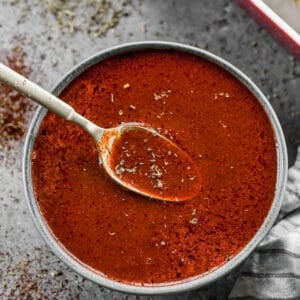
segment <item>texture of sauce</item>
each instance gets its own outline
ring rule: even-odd
[[[116,126],[123,122],[139,122],[148,124],[170,139],[189,155],[201,170],[201,191],[193,199],[177,203],[152,200],[127,191],[109,179],[105,172],[98,164],[97,148],[90,136],[77,126],[48,113],[41,124],[32,154],[32,172],[35,194],[41,211],[54,236],[81,262],[111,278],[123,282],[148,284],[175,281],[202,274],[220,266],[238,253],[251,239],[263,223],[273,199],[276,179],[276,151],[273,130],[264,111],[253,95],[240,83],[228,73],[211,63],[191,55],[175,52],[159,50],[131,53],[106,60],[84,72],[63,91],[61,97],[82,114],[100,126],[108,128]]]

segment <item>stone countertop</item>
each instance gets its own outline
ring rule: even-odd
[[[93,0],[74,0],[68,5],[67,1],[51,0],[44,1],[34,0],[1,0],[0,17],[0,60],[22,52],[22,63],[28,67],[31,79],[49,89],[73,66],[99,50],[122,43],[146,40],[161,40],[181,42],[203,48],[221,56],[239,68],[253,80],[269,99],[281,122],[287,141],[290,166],[295,159],[296,147],[300,142],[300,102],[299,97],[300,75],[300,64],[282,48],[242,10],[230,0],[192,0],[188,1],[172,0],[159,1],[121,0],[101,0],[98,9],[98,16],[91,17],[96,10],[92,6]],[[13,137],[9,147],[5,144],[0,146],[0,299],[181,299],[226,299],[235,279],[238,269],[206,288],[175,296],[138,297],[126,295],[103,288],[84,279],[68,268],[53,255],[39,235],[30,216],[25,202],[21,174],[21,154],[24,137]],[[28,108],[23,124],[26,128],[34,110]],[[63,14],[59,10],[59,2],[62,6]],[[0,116],[3,104],[1,101]],[[103,7],[105,14],[100,11]]]

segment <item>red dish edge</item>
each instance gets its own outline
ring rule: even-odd
[[[278,22],[268,15],[266,13],[262,7],[260,7],[258,3],[256,3],[252,0],[235,0],[236,3],[243,8],[261,25],[288,50],[292,54],[298,59],[300,59],[300,39],[295,39],[288,33],[285,30]]]

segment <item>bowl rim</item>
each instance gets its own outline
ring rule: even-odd
[[[275,138],[277,157],[277,175],[275,193],[272,204],[264,221],[257,232],[244,248],[230,260],[219,267],[206,273],[202,274],[180,281],[148,285],[139,285],[123,283],[109,278],[97,271],[87,267],[66,250],[53,235],[43,218],[34,195],[31,177],[31,154],[37,133],[40,125],[47,112],[46,108],[39,107],[32,120],[29,129],[27,133],[23,150],[22,165],[23,184],[24,188],[26,201],[35,224],[46,243],[50,248],[63,262],[80,275],[102,286],[125,293],[145,295],[166,294],[179,293],[202,287],[207,285],[222,277],[239,265],[254,249],[257,245],[270,230],[278,215],[282,202],[287,179],[288,162],[286,145],[284,135],[277,117],[272,107],[264,95],[252,81],[247,76],[234,66],[222,58],[202,49],[180,43],[161,41],[143,41],[123,44],[105,49],[91,56],[71,69],[66,75],[62,77],[52,90],[52,93],[57,95],[79,75],[93,65],[110,57],[116,56],[130,52],[140,51],[150,49],[173,50],[191,54],[213,63],[226,70],[242,83],[254,95],[261,105],[266,113],[273,129]]]

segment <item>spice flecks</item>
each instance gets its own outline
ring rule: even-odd
[[[168,98],[170,93],[171,93],[171,90],[166,90],[168,91],[163,91],[156,93],[153,94],[154,100],[156,101],[166,98]]]

